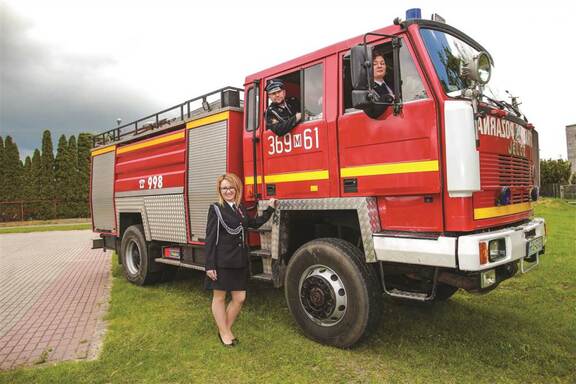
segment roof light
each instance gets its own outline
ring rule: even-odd
[[[406,18],[407,20],[414,19],[421,19],[421,9],[419,8],[411,8],[413,9],[408,9],[406,12]]]

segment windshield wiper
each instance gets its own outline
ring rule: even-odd
[[[525,116],[515,107],[509,103],[503,100],[498,101],[498,100],[493,99],[483,94],[482,96],[499,107],[499,108],[513,112],[517,117],[522,118],[526,120]]]

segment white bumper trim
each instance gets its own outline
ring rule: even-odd
[[[518,226],[504,229],[497,231],[459,237],[458,248],[458,254],[459,266],[461,270],[470,271],[477,271],[491,268],[517,260],[522,259],[526,256],[526,244],[531,239],[526,238],[525,233],[535,229],[535,236],[533,238],[544,236],[544,219],[540,218],[535,218],[528,223]],[[481,265],[479,261],[479,242],[487,241],[504,237],[506,244],[506,256],[500,260]]]
[[[437,239],[421,239],[374,236],[374,246],[377,260],[403,263],[447,267],[456,267],[456,259],[455,255],[456,243],[456,238],[452,237],[440,237]]]
[[[377,260],[382,261],[452,268],[457,268],[464,271],[476,271],[487,270],[526,257],[526,244],[531,239],[526,239],[525,233],[534,229],[535,237],[544,236],[544,218],[535,218],[529,222],[518,226],[506,228],[501,230],[461,236],[457,237],[449,237],[441,236],[436,239],[422,239],[374,236],[374,246]],[[485,264],[480,266],[479,249],[479,242],[505,237],[507,254],[503,259]]]

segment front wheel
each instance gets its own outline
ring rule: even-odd
[[[300,247],[291,258],[286,272],[285,295],[290,312],[306,336],[321,343],[343,348],[350,347],[359,341],[375,328],[381,316],[382,308],[382,297],[377,277],[374,271],[365,261],[362,252],[351,244],[340,239],[326,238],[311,241]]]

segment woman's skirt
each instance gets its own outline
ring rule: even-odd
[[[217,279],[215,282],[206,276],[204,285],[206,289],[211,290],[236,291],[245,291],[246,289],[248,277],[248,268],[217,268]]]

